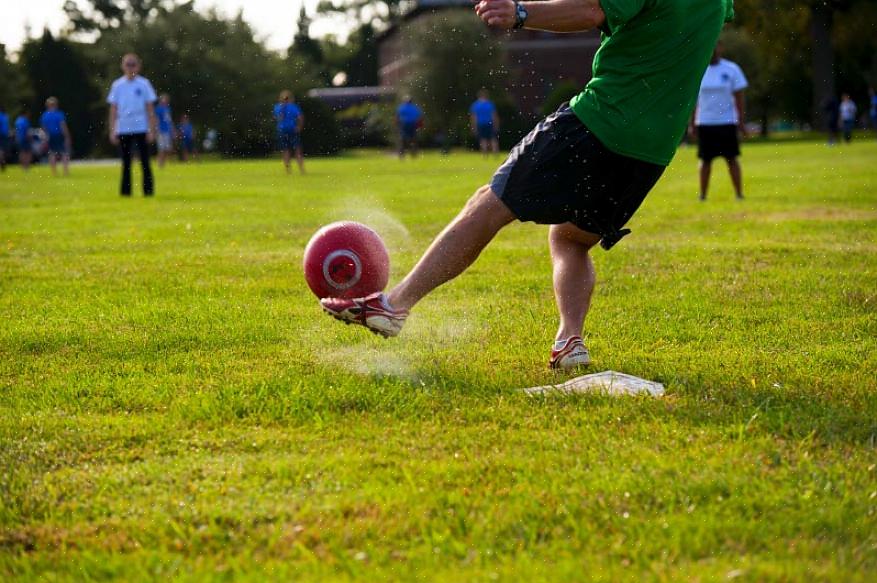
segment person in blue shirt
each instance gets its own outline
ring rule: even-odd
[[[160,96],[159,102],[155,107],[155,115],[157,119],[158,129],[157,139],[158,161],[159,167],[163,167],[168,157],[173,150],[174,134],[174,127],[171,108],[170,107],[170,98],[166,93]]]
[[[10,127],[9,119],[4,107],[0,104],[0,171],[6,172],[6,153],[9,149]]]
[[[869,87],[869,115],[871,123],[872,128],[877,132],[877,90],[873,87]]]
[[[415,104],[410,96],[405,96],[396,113],[397,123],[400,134],[400,144],[399,155],[400,159],[404,159],[406,149],[410,151],[411,158],[416,157],[417,153],[417,131],[423,122],[423,113],[419,107]]]
[[[64,176],[69,175],[69,168],[71,137],[64,112],[59,109],[57,97],[49,97],[46,101],[46,109],[40,118],[40,124],[48,139],[48,157],[53,176],[58,174],[56,166],[58,160],[62,160]]]
[[[195,130],[187,113],[180,116],[180,122],[177,127],[177,131],[180,141],[180,153],[181,161],[186,162],[191,158],[195,159]]]
[[[19,116],[15,119],[14,129],[16,144],[18,151],[18,161],[24,171],[28,171],[33,156],[31,136],[30,133],[31,128],[28,109],[26,106],[21,109]]]
[[[293,151],[301,174],[305,173],[303,161],[303,153],[301,141],[301,131],[303,127],[304,117],[301,108],[297,105],[291,92],[285,90],[280,93],[278,102],[273,107],[273,117],[277,124],[278,146],[282,153],[283,163],[287,173],[291,173],[291,158]]]
[[[484,156],[487,156],[488,152],[498,153],[499,149],[498,136],[499,120],[496,108],[494,104],[489,98],[487,90],[483,89],[478,92],[478,99],[470,106],[470,118],[472,130],[479,140],[479,147]]]

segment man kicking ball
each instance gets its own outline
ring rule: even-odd
[[[589,252],[598,242],[607,251],[630,231],[623,228],[671,161],[694,106],[699,86],[724,22],[733,17],[733,0],[548,0],[528,2],[509,0],[481,0],[474,8],[485,24],[506,29],[527,28],[557,32],[572,32],[599,28],[604,35],[593,64],[593,77],[581,93],[537,125],[512,151],[489,184],[478,189],[455,219],[437,237],[411,272],[391,291],[350,300],[331,298],[320,300],[325,311],[336,318],[362,325],[386,337],[398,335],[412,307],[432,290],[462,273],[502,228],[514,220],[550,224],[549,241],[553,267],[554,292],[561,319],[549,363],[552,368],[568,369],[590,364],[590,357],[581,337],[595,282],[595,271]]]

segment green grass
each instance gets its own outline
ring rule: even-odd
[[[609,253],[597,251],[598,291],[586,326],[596,370],[615,369],[666,383],[666,398],[526,397],[514,389],[559,380],[545,369],[555,324],[545,226],[515,225],[505,230],[469,272],[419,304],[401,337],[387,342],[323,317],[300,274],[302,248],[317,227],[335,219],[359,219],[378,229],[390,247],[396,281],[477,186],[486,181],[497,163],[467,153],[404,162],[372,153],[309,162],[309,176],[284,177],[278,161],[174,165],[159,172],[156,199],[117,197],[117,168],[79,167],[68,180],[13,168],[0,177],[0,571],[3,580],[164,579],[564,580],[583,579],[874,581],[877,563],[877,142],[830,148],[817,144],[755,144],[744,149],[747,201],[734,202],[723,167],[717,166],[708,203],[696,201],[694,152],[684,149],[630,225],[634,232]]]

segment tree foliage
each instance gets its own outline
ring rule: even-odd
[[[467,12],[447,10],[422,18],[400,32],[407,37],[404,45],[412,47],[414,64],[406,83],[409,91],[424,108],[427,132],[442,136],[447,142],[458,143],[469,134],[468,110],[479,89],[486,88],[495,94],[503,94],[507,75],[504,65],[503,46],[480,22]]]
[[[95,86],[88,61],[81,46],[64,38],[56,39],[47,29],[40,38],[29,40],[22,49],[21,64],[29,83],[30,107],[34,117],[44,110],[44,100],[52,95],[59,99],[61,108],[68,116],[67,122],[73,137],[73,153],[79,156],[87,154],[92,150],[97,132],[97,126],[94,122],[99,106],[100,93]]]

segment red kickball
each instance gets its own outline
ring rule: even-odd
[[[328,297],[349,298],[362,297],[384,289],[387,284],[389,276],[389,257],[385,246],[377,233],[363,224],[351,221],[341,221],[324,226],[315,233],[306,246],[304,253],[303,265],[306,281],[315,295],[320,298]]]

